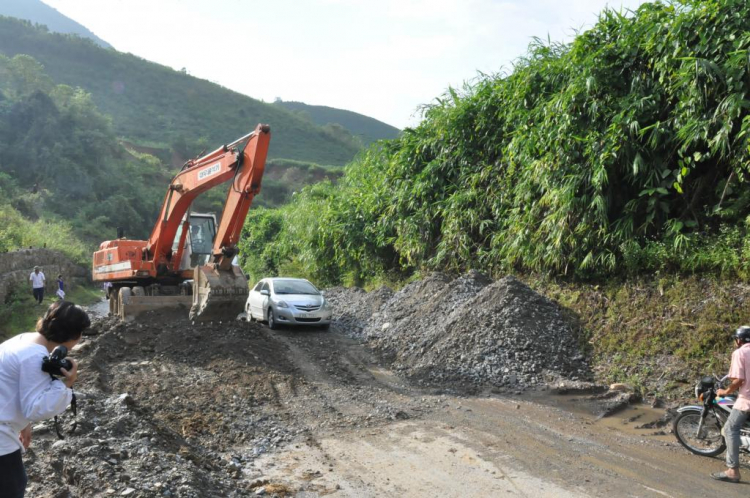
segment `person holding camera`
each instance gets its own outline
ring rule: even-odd
[[[0,498],[20,498],[24,496],[27,478],[22,459],[22,453],[29,447],[31,440],[31,423],[54,417],[64,412],[73,399],[72,387],[77,378],[78,368],[76,361],[68,359],[67,368],[50,369],[50,363],[55,363],[53,351],[60,346],[71,349],[80,341],[83,330],[91,325],[87,314],[81,307],[66,301],[56,301],[48,309],[44,315],[37,323],[35,332],[20,334],[0,344]],[[61,373],[61,379],[55,378],[51,373]]]

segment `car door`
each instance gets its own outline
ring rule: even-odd
[[[261,304],[262,306],[262,295],[260,294],[260,290],[264,282],[260,280],[256,285],[250,292],[249,299],[250,309],[250,313],[254,319],[263,319]]]
[[[260,301],[260,319],[265,319],[267,315],[268,306],[270,301],[270,286],[266,280],[263,284],[259,293]],[[269,295],[263,295],[262,292],[267,291]]]

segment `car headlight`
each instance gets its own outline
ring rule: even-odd
[[[331,308],[329,302],[324,300],[322,305],[321,308],[323,310],[330,310]]]
[[[289,306],[285,301],[281,300],[275,302],[276,305],[281,308],[288,308]]]

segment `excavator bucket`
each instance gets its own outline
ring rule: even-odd
[[[191,320],[204,322],[206,321],[232,320],[243,311],[248,295],[248,283],[238,266],[232,266],[230,270],[219,270],[210,265],[199,266],[194,269],[193,284],[193,302],[189,315]]]

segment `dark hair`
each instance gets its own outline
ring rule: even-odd
[[[57,301],[50,305],[44,316],[39,319],[36,325],[36,330],[49,341],[60,344],[72,340],[79,339],[83,330],[90,326],[90,320],[86,312],[80,307],[69,301]]]

